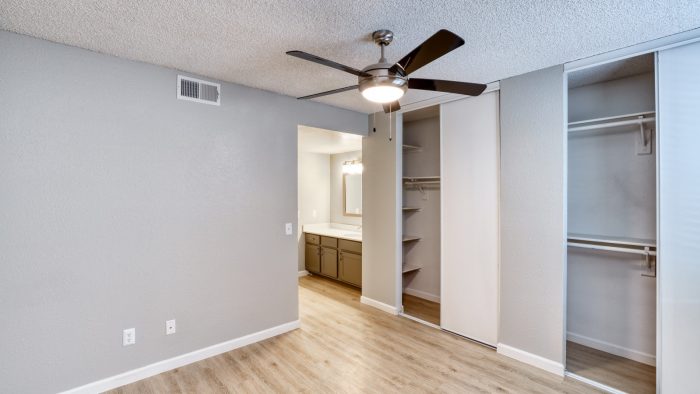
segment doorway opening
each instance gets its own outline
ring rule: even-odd
[[[318,276],[357,288],[362,288],[362,136],[358,135],[299,125],[298,130],[298,260],[299,276],[313,275]]]

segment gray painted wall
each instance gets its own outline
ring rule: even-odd
[[[402,165],[400,151],[402,147],[402,118],[401,114],[389,116],[383,113],[378,113],[369,116],[369,133],[363,140],[363,212],[363,282],[362,295],[366,297],[393,307],[398,307],[400,303],[400,283],[399,279],[401,240],[401,186],[400,181]],[[394,138],[391,142],[388,138],[390,124]],[[371,131],[376,127],[376,132]]]
[[[0,392],[27,393],[60,391],[298,319],[296,237],[284,235],[284,222],[295,222],[297,208],[296,141],[298,124],[365,134],[368,116],[224,82],[220,107],[176,100],[176,71],[0,31],[0,225],[0,309],[3,315],[0,327]],[[122,328],[136,327],[136,345],[121,347]],[[164,321],[176,317],[179,331],[174,336],[164,336]]]
[[[362,160],[362,151],[349,152],[334,154],[330,155],[330,222],[335,223],[362,226],[362,217],[354,216],[345,216],[343,210],[343,177],[342,168],[343,162],[357,159]]]
[[[563,131],[566,114],[563,104],[563,66],[556,66],[501,81],[501,243],[500,343],[543,357],[557,363],[563,363],[564,328],[565,232],[565,136]]]

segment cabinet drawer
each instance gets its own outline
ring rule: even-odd
[[[362,243],[360,242],[352,241],[341,239],[339,241],[339,247],[340,249],[360,254],[362,253]]]
[[[312,244],[318,245],[320,242],[320,236],[318,235],[313,234],[305,233],[306,242]]]
[[[333,237],[321,236],[321,245],[324,246],[335,248],[337,248],[338,244],[338,239]]]

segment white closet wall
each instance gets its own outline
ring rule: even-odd
[[[406,243],[403,248],[404,258],[404,265],[421,267],[421,269],[403,275],[404,293],[435,302],[440,302],[440,198],[441,192],[440,187],[425,186],[422,191],[416,188],[404,187],[403,198],[403,206],[420,208],[419,212],[403,214],[403,234],[420,237],[420,241]],[[403,175],[414,177],[428,177],[440,175],[440,121],[438,117],[432,117],[413,121],[404,122],[403,131],[403,142],[408,145],[419,146],[419,150],[407,150],[403,152]]]
[[[697,392],[700,367],[700,271],[700,150],[700,42],[659,52],[658,56],[659,152],[659,190],[660,208],[659,236],[660,338],[660,370],[658,386],[663,393],[684,393]]]
[[[650,239],[656,239],[656,147],[652,146],[652,155],[637,155],[636,148],[639,131],[638,126],[633,125],[603,131],[570,134],[568,141],[568,233]],[[584,345],[651,365],[655,365],[656,341],[656,279],[644,276],[643,256],[569,248],[568,253],[567,339]],[[626,78],[579,87],[569,91],[569,121],[576,121],[655,110],[654,79],[653,72]]]
[[[493,346],[497,343],[498,317],[499,223],[499,175],[500,171],[499,100],[499,92],[492,92],[481,96],[452,102],[441,105],[442,183],[443,202],[442,229],[442,278],[441,327],[447,330]]]

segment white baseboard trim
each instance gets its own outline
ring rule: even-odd
[[[100,393],[174,369],[242,347],[300,328],[300,321],[296,320],[287,323],[224,342],[158,362],[120,374],[65,391],[64,394]]]
[[[563,377],[564,375],[564,367],[562,363],[556,362],[511,346],[500,343],[497,346],[497,352],[503,355],[531,365]]]
[[[440,303],[440,296],[430,293],[410,288],[404,288],[403,293],[410,295],[430,301],[438,303]]]
[[[606,392],[613,394],[628,394],[624,392],[603,384],[587,378],[581,376],[570,372],[565,372],[565,376],[582,382]]]
[[[302,271],[298,271],[298,277],[308,276],[309,274],[310,273],[306,270],[300,270]]]
[[[393,315],[398,315],[399,312],[397,308],[387,304],[378,301],[364,296],[362,295],[360,300],[362,304],[368,305]]]
[[[567,339],[572,342],[576,343],[595,349],[629,359],[652,366],[656,366],[656,357],[653,355],[607,342],[571,332],[567,332]]]

